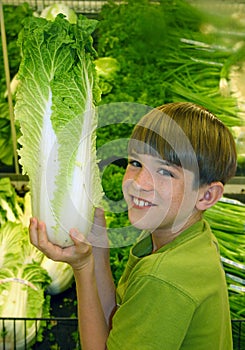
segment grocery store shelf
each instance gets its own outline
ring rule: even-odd
[[[66,5],[78,12],[91,14],[100,12],[101,8],[104,4],[109,1],[99,0],[61,0],[57,1],[51,0],[3,0],[1,4],[12,5],[19,5],[24,3],[28,3],[34,10],[38,12],[43,10],[43,8],[55,3],[61,3]],[[231,8],[243,12],[245,9],[245,0],[235,0],[237,1],[229,0],[215,0],[210,3],[205,0],[189,0],[189,2],[197,6],[200,6],[212,10],[212,12],[216,11],[217,7],[220,11],[220,6],[224,10],[230,11]],[[166,0],[152,0],[152,2],[158,3]],[[116,1],[114,2],[122,3],[127,1],[120,0]]]
[[[46,0],[3,0],[2,3],[6,5],[15,5],[17,6],[24,3],[28,3],[35,11],[40,12],[46,7],[55,3],[61,3],[68,6],[73,9],[77,12],[86,13],[98,13],[103,5],[103,4],[107,3],[107,1],[99,0],[95,1],[85,0],[86,1],[78,0],[68,0],[66,1],[62,0],[58,1]],[[121,1],[116,1],[119,2]]]
[[[245,204],[245,177],[243,176],[238,176],[233,178],[225,185],[224,192],[224,196],[229,198],[237,200]]]
[[[26,192],[29,188],[29,179],[27,175],[24,175],[12,173],[1,173],[0,171],[0,178],[4,178],[8,177],[10,180],[15,189],[19,192]]]

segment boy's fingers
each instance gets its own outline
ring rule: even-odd
[[[73,241],[75,246],[83,253],[87,253],[91,251],[92,248],[90,243],[82,233],[81,233],[76,229],[71,229],[70,232],[70,236]]]
[[[85,236],[76,229],[74,228],[70,230],[70,236],[74,242],[75,243],[80,244],[78,243],[84,242],[82,243],[87,243],[86,240]]]
[[[38,243],[39,247],[43,250],[45,249],[46,251],[46,247],[48,247],[49,242],[46,230],[46,226],[44,222],[39,222],[38,225],[37,229],[38,233]]]
[[[44,222],[40,222],[35,218],[31,218],[30,223],[29,230],[30,240],[32,244],[46,255],[49,257],[50,256],[51,246],[54,246],[49,242],[46,230],[46,226]]]
[[[38,222],[36,218],[32,218],[30,219],[29,232],[30,240],[33,245],[36,246],[38,245],[38,234],[37,230]]]

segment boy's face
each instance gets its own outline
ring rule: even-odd
[[[129,161],[123,181],[123,191],[125,199],[128,205],[128,213],[131,224],[140,229],[150,230],[152,232],[160,229],[175,232],[181,230],[195,215],[197,211],[195,207],[198,192],[194,188],[193,184],[194,178],[194,174],[190,171],[168,163],[160,158],[145,154],[133,153],[129,155]]]

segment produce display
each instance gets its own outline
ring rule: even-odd
[[[19,68],[20,60],[20,51],[17,42],[18,35],[22,27],[22,23],[23,19],[33,15],[33,11],[27,3],[19,6],[3,6],[5,28],[7,44],[8,59],[9,63],[10,79],[15,82],[10,85],[14,96],[15,86],[16,81],[14,78]],[[13,147],[10,123],[8,101],[6,91],[6,79],[4,66],[2,40],[0,40],[0,115],[0,166],[4,169],[13,169]],[[18,124],[16,122],[16,132],[18,137],[20,136]]]
[[[108,92],[104,89],[101,102],[103,104],[121,101],[134,102],[151,106],[157,106],[168,102],[183,101],[192,101],[205,106],[215,114],[227,125],[231,127],[244,125],[245,116],[244,95],[244,80],[241,75],[244,69],[245,45],[244,17],[231,7],[229,12],[222,12],[222,4],[218,13],[207,6],[210,11],[203,11],[201,7],[191,5],[186,0],[152,2],[147,0],[136,0],[118,4],[112,1],[105,5],[99,14],[99,20],[97,36],[97,50],[100,57],[112,58],[111,67],[115,67],[115,59],[119,68],[114,76],[114,80],[107,81],[110,85]],[[131,132],[111,126],[110,129],[110,139],[119,134],[123,137]],[[245,171],[245,154],[239,158],[238,175],[243,175]],[[103,139],[104,129],[98,136]],[[242,81],[238,84],[238,75]],[[105,82],[105,77],[103,77],[103,87]]]
[[[237,101],[235,97],[228,93],[229,75],[231,69],[235,64],[242,65],[244,56],[245,48],[242,44],[243,21],[235,20],[221,14],[217,20],[217,14],[204,12],[184,1],[160,1],[158,5],[146,0],[137,0],[118,5],[114,2],[105,5],[99,15],[98,36],[98,53],[100,57],[107,56],[116,59],[120,67],[112,93],[102,100],[102,103],[113,101],[133,101],[154,106],[169,102],[190,99],[209,108],[229,126],[241,124],[238,116]],[[224,37],[224,30],[228,31]]]
[[[233,320],[240,319],[245,319],[245,205],[237,201],[226,198],[223,198],[214,206],[208,209],[205,213],[205,217],[208,221],[218,241],[221,255],[221,260],[225,270],[229,296],[231,317]],[[241,350],[245,345],[245,329],[244,327],[239,330],[239,324],[234,323],[233,327],[234,349],[240,340]],[[241,330],[240,338],[238,340],[238,334]]]
[[[94,207],[106,197],[105,212],[111,249],[111,268],[116,284],[124,268],[132,241],[129,237],[120,235],[117,230],[126,226],[131,230],[121,188],[121,184],[126,163],[124,157],[125,151],[117,140],[128,138],[135,122],[135,113],[127,108],[122,113],[121,124],[114,123],[118,115],[117,103],[124,102],[142,107],[142,114],[146,106],[157,106],[166,102],[191,100],[212,110],[232,131],[236,139],[238,154],[238,175],[245,175],[244,131],[245,109],[244,103],[245,49],[244,18],[236,13],[206,12],[184,0],[166,1],[130,0],[126,3],[110,1],[104,5],[96,20],[87,18],[64,6],[53,5],[36,14],[26,3],[18,6],[4,6],[5,22],[16,124],[20,162],[23,172],[29,175],[31,191],[19,196],[8,178],[0,178],[0,317],[50,317],[50,298],[67,290],[73,283],[72,270],[68,265],[51,261],[30,245],[28,238],[29,217],[34,214],[46,222],[51,240],[63,246],[71,244],[66,230],[73,226],[90,231]],[[219,243],[222,263],[225,271],[229,296],[231,316],[233,320],[245,319],[245,205],[223,197],[215,206],[206,211],[205,215]],[[0,170],[13,169],[13,151],[3,61],[0,54]],[[245,348],[245,324],[233,323],[234,349]],[[1,334],[0,343],[5,340],[9,346],[13,345],[13,324],[6,322],[6,332]],[[34,321],[27,321],[27,344],[32,344],[35,334]],[[23,325],[19,324],[17,331],[17,349],[23,349]],[[38,325],[38,341],[42,341],[42,321]],[[128,236],[137,237],[138,233],[133,230]],[[103,124],[99,118],[100,114],[108,121]],[[112,148],[107,149],[104,145],[111,142]]]

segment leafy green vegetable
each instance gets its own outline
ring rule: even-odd
[[[67,264],[62,262],[57,262],[50,259],[45,256],[44,256],[41,263],[41,267],[47,271],[50,278],[51,278],[51,282],[49,284],[46,289],[47,292],[52,295],[56,295],[63,292],[68,289],[72,285],[73,279],[73,271],[70,265]]]
[[[40,16],[41,17],[45,18],[52,21],[53,21],[59,13],[63,14],[67,20],[71,23],[76,23],[77,21],[77,16],[74,10],[64,4],[60,3],[56,4],[53,4],[49,6],[44,8]]]
[[[45,288],[50,282],[50,278],[46,270],[40,267],[39,261],[44,255],[30,244],[28,238],[28,229],[21,224],[12,222],[6,222],[0,229],[0,316],[6,318],[10,317],[19,318],[43,317],[48,316],[43,313],[46,308],[48,301],[45,296]],[[29,345],[36,336],[36,332],[35,321],[26,321],[26,330],[23,321],[16,322],[15,329],[13,321],[9,320],[5,320],[4,327],[4,331],[1,335],[0,340],[0,347],[3,348],[3,343],[8,348],[12,348],[15,340],[17,349],[23,349],[25,340]],[[40,327],[40,321],[37,325],[37,331]]]
[[[21,267],[15,275],[11,270],[1,268],[0,275],[1,282],[0,287],[1,292],[0,297],[0,315],[5,318],[12,317],[16,318],[16,319],[25,317],[29,318],[34,317],[43,317],[43,307],[45,303],[43,284],[44,286],[45,280],[48,280],[47,274],[45,270],[41,270],[39,265],[31,264]],[[7,348],[13,347],[15,340],[17,349],[24,349],[25,343],[30,344],[36,335],[36,325],[34,320],[27,321],[25,330],[23,321],[15,322],[15,330],[14,327],[14,323],[10,320],[4,322],[5,330],[4,339],[0,339],[0,344],[4,342]],[[37,324],[37,331],[40,327],[40,320]],[[14,336],[15,333],[16,339]]]
[[[21,199],[16,193],[14,188],[11,183],[10,179],[7,177],[5,177],[0,179],[0,228],[5,222],[9,221],[14,222],[21,222],[23,211],[21,200]]]
[[[52,21],[48,21],[42,18],[30,18],[25,22],[25,26],[19,37],[19,43],[23,57],[18,74],[19,84],[16,97],[15,114],[20,123],[22,134],[20,141],[22,147],[20,154],[23,171],[29,175],[32,200],[32,211],[33,215],[46,222],[49,236],[54,243],[64,246],[72,244],[67,231],[72,227],[76,227],[86,234],[90,230],[93,219],[94,207],[98,206],[103,196],[96,156],[95,130],[97,125],[97,117],[94,106],[100,100],[100,91],[98,87],[93,60],[96,54],[93,48],[91,34],[94,30],[97,22],[80,15],[76,24],[71,24],[60,14]]]
[[[237,99],[232,95],[224,96],[220,88],[220,82],[222,78],[226,77],[231,65],[236,63],[243,53],[242,49],[237,52],[234,48],[243,35],[242,25],[238,26],[238,21],[232,19],[230,14],[222,17],[207,12],[200,6],[196,6],[185,0],[156,1],[144,0],[131,0],[119,3],[111,1],[103,6],[101,13],[99,14],[100,20],[98,28],[98,53],[100,57],[108,56],[116,59],[120,65],[120,69],[115,77],[113,90],[102,99],[102,103],[123,101],[136,102],[152,106],[157,106],[168,102],[179,101],[191,101],[203,105],[214,113],[229,126],[241,124]],[[224,37],[224,30],[233,24],[238,36],[228,29]]]
[[[6,34],[8,55],[9,60],[10,72],[11,80],[17,72],[19,67],[20,61],[21,60],[19,47],[17,45],[17,41],[18,35],[23,26],[22,23],[23,19],[27,17],[32,16],[33,12],[29,4],[27,2],[18,6],[9,5],[3,4],[4,20]],[[0,60],[0,97],[2,98],[4,93],[6,89],[6,83],[4,69],[4,65],[2,51],[2,40],[0,40],[0,53],[1,51]]]
[[[20,50],[17,44],[17,40],[19,32],[22,28],[22,23],[23,19],[29,16],[32,16],[33,12],[29,4],[25,3],[18,6],[3,4],[4,21],[5,27],[9,68],[10,72],[10,80],[14,77],[18,70],[21,58],[20,55]],[[8,168],[8,172],[12,172],[13,161],[14,159],[13,147],[10,122],[8,102],[6,98],[6,81],[3,56],[2,40],[0,40],[0,114],[0,165]],[[16,125],[17,136],[19,137],[18,125]],[[10,166],[11,170],[9,170]]]
[[[22,246],[23,236],[21,233],[23,229],[21,225],[11,222],[7,222],[1,227],[0,236],[0,248],[1,246],[0,253],[0,270],[4,267],[15,269],[22,260],[23,253],[21,251],[20,246]]]
[[[117,72],[120,68],[119,64],[117,60],[111,57],[102,57],[95,60],[95,65],[96,69],[99,79],[99,85],[103,95],[105,95],[109,93],[113,89],[114,81]]]
[[[245,280],[244,276],[245,266],[245,205],[238,201],[229,199],[224,197],[212,207],[207,210],[204,215],[205,219],[209,222],[212,230],[218,241],[220,250],[221,258],[226,276],[230,305],[230,310],[232,319],[244,318],[245,316],[244,300],[245,296]],[[236,338],[239,330],[234,327],[233,334]]]
[[[8,166],[11,166],[13,162],[13,148],[10,123],[9,114],[8,104],[5,102],[1,103],[0,104],[0,162]]]
[[[97,73],[100,77],[102,76],[109,80],[112,79],[113,79],[114,75],[120,68],[118,62],[115,58],[109,57],[103,57],[96,59],[95,62]]]

